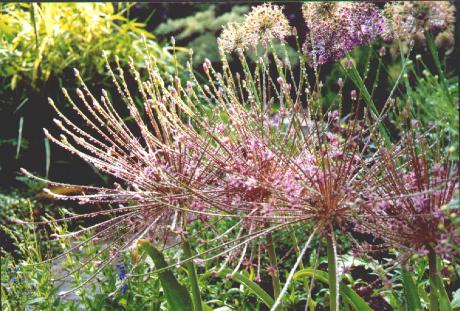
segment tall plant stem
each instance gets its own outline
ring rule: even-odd
[[[298,245],[298,241],[293,228],[291,227],[289,227],[289,231],[291,239],[294,245],[294,247],[297,257],[299,257],[301,252],[299,247]],[[303,281],[305,291],[308,292],[309,290],[308,280],[305,278]],[[301,270],[305,269],[302,260],[299,265],[299,266]]]
[[[438,297],[437,288],[437,275],[438,275],[436,259],[436,254],[433,249],[429,247],[428,257],[429,269],[430,292],[430,310],[433,311],[438,311],[439,309]]]
[[[192,259],[185,264],[188,273],[191,287],[192,291],[192,297],[195,311],[203,311],[203,309],[197,274],[195,265]],[[190,245],[189,240],[184,239],[182,246],[183,251],[185,259],[192,257],[192,250]]]
[[[277,266],[277,261],[274,244],[272,235],[271,233],[267,235],[267,249],[269,257],[270,264],[273,268],[272,283],[273,285],[274,297],[278,297],[281,291],[281,286],[279,276],[279,272]]]
[[[339,311],[339,302],[338,289],[337,291],[338,286],[337,267],[336,253],[334,233],[332,229],[327,236],[327,246],[328,268],[328,273],[330,296],[330,311]]]

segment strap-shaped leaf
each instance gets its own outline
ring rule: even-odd
[[[231,279],[245,286],[268,307],[271,308],[274,303],[274,299],[263,289],[256,283],[252,281],[241,273],[234,273]],[[232,270],[226,268],[216,273],[222,278],[226,278],[228,274],[232,274]],[[203,277],[207,277],[211,275],[211,272],[207,272]]]
[[[402,280],[405,294],[405,296],[407,303],[408,310],[423,310],[422,308],[420,299],[417,288],[411,275],[404,266],[402,266],[401,271]]]
[[[189,311],[193,306],[191,298],[185,286],[181,285],[170,270],[164,270],[158,273],[160,281],[164,291],[167,300],[172,310],[183,311]],[[159,269],[167,267],[168,265],[164,258],[163,254],[154,247],[152,245],[149,241],[141,240],[138,242],[139,247],[139,251],[144,251],[150,256],[154,263],[156,268]]]
[[[348,304],[350,304],[355,310],[366,311],[373,311],[363,298],[358,295],[354,290],[344,283],[340,281],[339,288],[340,294]],[[329,284],[328,273],[320,270],[315,271],[311,268],[307,268],[299,271],[294,275],[294,279],[300,278],[304,276],[312,277],[314,275],[317,280],[326,284]]]

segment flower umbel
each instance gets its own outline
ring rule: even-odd
[[[307,53],[316,58],[316,63],[321,64],[341,58],[356,46],[371,42],[383,31],[384,18],[379,9],[374,5],[370,3],[342,2],[307,2],[303,4],[303,13],[305,21],[309,31],[309,36],[306,41],[305,48]]]
[[[268,41],[275,39],[283,41],[292,34],[292,30],[287,19],[284,14],[280,6],[267,3],[255,7],[245,18],[244,22],[240,24],[231,23],[226,26],[218,40],[221,51],[228,53],[238,50],[242,51],[249,47],[256,48],[260,43],[266,48]]]

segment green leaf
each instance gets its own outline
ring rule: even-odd
[[[181,285],[170,270],[164,270],[158,273],[160,281],[164,291],[167,300],[172,310],[182,311],[189,311],[191,306],[193,306],[191,298],[185,286]],[[154,263],[156,268],[159,269],[167,267],[168,265],[163,256],[150,242],[143,240],[139,240],[139,251],[144,251],[150,256]]]
[[[404,290],[405,295],[405,299],[407,303],[408,310],[423,310],[418,292],[417,288],[411,275],[404,266],[402,266],[401,273]]]
[[[460,308],[460,289],[457,289],[453,294],[453,298],[451,304],[452,309],[455,309]]]
[[[437,290],[439,294],[439,302],[440,310],[443,310],[448,311],[452,310],[451,305],[449,298],[449,297],[445,288],[442,280],[438,273],[436,277],[436,283]]]
[[[207,304],[203,303],[202,307],[203,305],[203,310],[206,311],[213,311],[213,309],[209,306]]]
[[[355,310],[364,311],[372,311],[372,308],[367,304],[365,300],[358,295],[354,290],[344,283],[342,281],[339,285],[340,294],[348,304],[350,304]],[[314,269],[308,268],[299,271],[293,275],[295,280],[304,276],[312,277],[314,273],[316,279],[326,284],[329,284],[328,277],[328,273],[323,271],[319,270],[314,271]]]
[[[274,299],[263,289],[259,285],[252,281],[241,273],[234,273],[232,276],[232,280],[237,282],[245,286],[268,307],[271,308],[274,303]],[[222,278],[225,279],[227,275],[232,274],[232,270],[226,268],[216,273]],[[211,274],[211,272],[207,272],[203,277],[209,277]]]

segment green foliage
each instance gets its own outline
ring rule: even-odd
[[[456,310],[460,309],[460,289],[457,289],[453,294],[453,299],[451,303],[451,305],[452,309]]]
[[[223,280],[224,279],[231,275],[231,279],[243,285],[253,294],[268,307],[272,307],[274,303],[274,299],[263,289],[246,275],[244,275],[248,273],[239,272],[233,273],[230,269],[226,268],[216,272],[216,274],[220,276]],[[206,278],[213,272],[209,270],[209,272],[201,278]]]
[[[94,256],[102,247],[92,244],[83,251],[75,250],[56,260],[45,262],[43,261],[55,255],[67,251],[74,245],[87,239],[89,235],[83,236],[76,241],[49,241],[46,230],[27,225],[14,228],[4,228],[13,240],[17,248],[16,254],[17,258],[2,249],[1,278],[2,310],[25,310],[29,309],[50,310],[118,310],[122,309],[137,310],[141,309],[160,310],[161,303],[165,304],[161,291],[160,282],[156,276],[152,276],[147,279],[139,278],[128,281],[129,291],[121,289],[120,267],[128,270],[133,264],[129,255],[120,259],[120,263],[116,265],[108,265],[104,267],[100,276],[80,288],[81,284],[99,269],[98,263],[80,266],[88,257]],[[66,227],[56,225],[52,229],[55,233],[62,234],[68,232]],[[148,264],[140,264],[135,272],[146,273],[150,268]],[[109,257],[109,250],[101,252],[99,263],[107,261]],[[62,293],[73,289],[76,291],[63,296]],[[71,273],[68,278],[63,275]]]
[[[29,198],[22,197],[18,194],[14,193],[7,194],[9,195],[0,194],[0,224],[4,225],[8,223],[12,222],[18,219],[23,219],[29,215],[31,207],[35,205],[35,201]]]
[[[201,64],[206,57],[212,61],[219,61],[220,57],[219,58],[216,36],[223,26],[230,22],[239,22],[243,20],[243,15],[249,11],[248,5],[237,5],[233,6],[231,11],[218,15],[216,13],[216,5],[211,5],[203,10],[184,18],[169,20],[165,23],[161,25],[156,29],[156,33],[160,35],[164,35],[168,34],[173,35],[177,41],[187,41],[187,47],[194,50],[193,59],[194,63]]]
[[[122,63],[126,63],[130,55],[139,66],[143,66],[146,48],[155,56],[161,68],[167,69],[172,63],[172,57],[168,51],[160,46],[154,41],[155,37],[144,29],[145,24],[125,18],[122,11],[117,11],[115,5],[110,3],[43,3],[41,4],[6,4],[2,5],[0,17],[0,74],[6,84],[0,86],[13,89],[30,87],[37,92],[51,77],[62,78],[63,73],[73,67],[77,67],[85,78],[91,79],[105,73],[105,60],[101,57],[103,49],[111,55],[117,55]],[[146,37],[145,45],[141,37]]]
[[[453,159],[458,159],[459,145],[459,130],[458,81],[458,77],[447,77],[433,74],[425,64],[421,57],[417,57],[415,62],[411,65],[410,70],[416,82],[412,87],[408,81],[406,83],[408,90],[407,95],[407,99],[413,108],[415,119],[420,122],[426,127],[431,127],[435,128],[440,139],[446,139],[448,147]]]
[[[6,253],[2,248],[1,280],[2,278],[1,290],[2,298],[2,310],[22,310],[32,308],[36,308],[44,310],[49,310],[55,308],[59,305],[59,298],[57,295],[57,288],[52,285],[51,278],[51,264],[45,264],[38,266],[32,265],[43,260],[42,244],[46,238],[44,232],[28,226],[14,227],[8,227],[2,226],[2,229],[13,239],[18,250],[17,252],[25,258],[19,265],[10,253]]]
[[[168,303],[172,310],[184,311],[189,310],[192,305],[192,301],[188,292],[185,286],[181,285],[170,270],[164,270],[158,273]],[[146,241],[141,241],[139,248],[140,252],[145,252],[148,254],[155,264],[156,269],[164,269],[168,267],[168,265],[165,260],[163,254],[156,249],[150,242]]]
[[[404,266],[402,266],[401,269],[402,280],[407,304],[409,310],[423,310],[421,304],[420,298],[414,281],[411,274],[410,274]]]
[[[348,305],[352,306],[356,310],[364,310],[362,311],[372,310],[364,300],[352,289],[347,285],[340,281],[339,286],[339,290],[340,294]],[[316,270],[309,268],[297,272],[294,276],[294,279],[296,279],[307,276],[310,277],[314,277],[321,282],[326,283],[324,284],[329,284],[328,273],[320,270]]]

